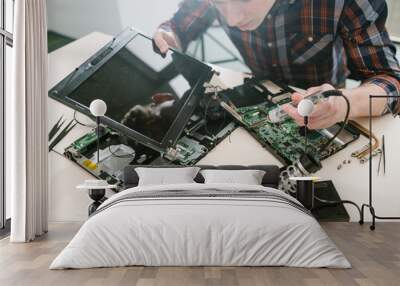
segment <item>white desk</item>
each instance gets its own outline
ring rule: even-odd
[[[88,173],[69,160],[51,151],[49,158],[50,170],[49,217],[50,221],[84,221],[87,217],[87,208],[91,201],[85,193],[76,191],[75,186],[90,178]],[[386,175],[374,178],[374,204],[379,215],[400,216],[400,191],[396,179],[396,173],[400,175],[400,155],[395,146],[400,146],[400,119],[395,119],[388,116],[375,120],[373,129],[377,135],[382,136],[377,130],[384,130],[386,126],[390,126],[391,132],[386,131],[387,170]],[[323,161],[323,169],[315,175],[325,179],[332,179],[342,199],[349,199],[361,204],[368,201],[368,164],[362,165],[357,161],[353,159],[350,165],[343,165],[342,169],[337,170],[337,166],[342,162],[349,159],[352,152],[366,144],[367,140],[363,138],[339,153]],[[252,137],[242,128],[238,128],[206,156],[198,164],[238,164],[242,165],[259,164],[281,164]],[[64,47],[53,52],[49,56],[49,90],[109,41],[112,37],[94,32]],[[49,128],[54,125],[61,114],[66,118],[73,119],[73,110],[49,97]],[[76,126],[67,137],[54,148],[61,153],[75,139],[89,131],[88,127]],[[221,81],[226,86],[232,86],[240,84],[243,80],[243,76],[238,73],[221,69]],[[347,207],[353,221],[359,219],[352,207]],[[84,120],[83,116],[79,116],[80,121]],[[366,124],[365,120],[361,123]]]

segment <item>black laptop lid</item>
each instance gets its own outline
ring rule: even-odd
[[[91,102],[95,99],[101,99],[105,101],[108,107],[104,123],[108,124],[154,149],[161,151],[175,143],[189,118],[192,111],[186,109],[198,101],[203,92],[203,83],[211,78],[211,68],[187,56],[174,51],[169,51],[166,56],[162,57],[153,50],[152,40],[139,33],[132,34],[130,38],[125,32],[122,36],[118,37],[90,60],[84,66],[99,66],[94,70],[89,69],[73,79],[64,80],[65,86],[57,91],[57,98],[74,106],[86,114]],[[110,51],[104,59],[98,57]],[[81,82],[74,87],[69,87],[77,82]],[[119,40],[126,43],[118,44]]]

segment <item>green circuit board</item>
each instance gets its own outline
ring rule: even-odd
[[[268,103],[264,103],[259,105],[237,108],[236,111],[241,117],[246,129],[254,135],[258,141],[270,147],[288,162],[293,162],[297,160],[304,151],[305,147],[305,138],[300,132],[300,128],[294,120],[289,118],[279,123],[270,123],[267,116],[269,111],[277,107]],[[345,140],[339,138],[331,143],[326,150],[319,152],[322,146],[330,140],[330,134],[334,134],[338,127],[336,125],[330,133],[327,129],[308,132],[308,137],[307,151],[315,155],[318,159],[322,160],[330,156],[344,148],[349,142],[358,138],[359,134],[352,134],[349,130],[345,130],[340,134],[344,134]]]
[[[77,150],[82,153],[86,152],[87,148],[89,148],[91,145],[96,143],[97,139],[97,134],[95,130],[94,130],[90,132],[81,137],[72,143],[72,147],[73,147]],[[102,132],[100,138],[105,136],[112,132],[111,131],[111,129],[104,127]]]

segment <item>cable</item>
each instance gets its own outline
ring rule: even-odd
[[[130,158],[134,159],[136,157],[136,153],[135,151],[129,154],[121,155],[119,155],[112,151],[111,148],[112,145],[109,145],[108,147],[109,151],[112,155],[113,157],[120,158],[128,158],[126,159]]]
[[[323,96],[327,97],[334,96],[340,96],[344,98],[346,102],[347,108],[346,115],[342,125],[335,135],[323,145],[319,151],[319,152],[323,152],[339,135],[344,129],[348,122],[350,111],[350,103],[347,97],[339,90],[331,90],[323,92]]]
[[[355,206],[359,213],[361,219],[362,213],[362,212],[360,208],[357,204],[353,202],[348,200],[330,201],[322,199],[315,195],[314,198],[321,203],[326,204],[321,206],[320,206],[313,209],[314,210],[326,207],[338,205],[343,204],[351,204],[351,205]]]
[[[94,125],[85,124],[81,122],[77,119],[77,112],[75,109],[73,116],[74,121],[80,125],[86,127],[92,128],[96,128],[97,126],[93,124]]]

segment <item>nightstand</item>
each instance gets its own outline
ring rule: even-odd
[[[88,194],[90,198],[94,201],[88,208],[88,214],[89,216],[96,211],[99,206],[108,198],[106,196],[105,198],[106,190],[107,189],[113,189],[117,187],[114,185],[110,185],[104,180],[85,180],[84,184],[80,185],[77,186],[77,189],[84,189],[88,190]]]
[[[296,181],[297,188],[296,193],[296,199],[303,204],[305,208],[309,210],[313,209],[314,205],[314,182],[319,180],[321,178],[315,177],[291,177],[290,180],[295,181]]]

